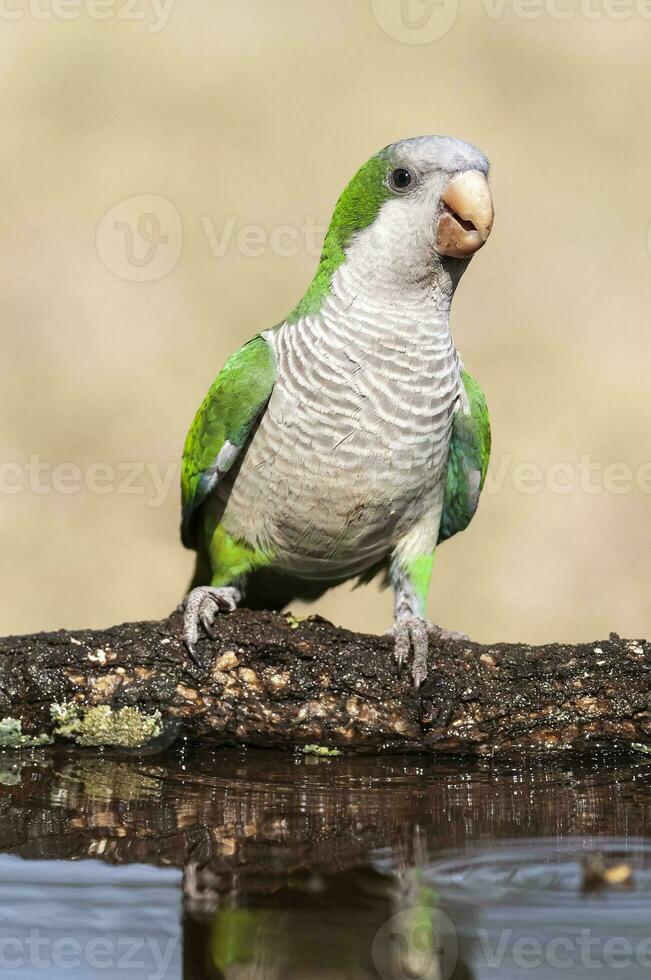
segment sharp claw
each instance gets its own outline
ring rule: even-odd
[[[414,660],[412,667],[412,678],[415,691],[419,691],[423,682],[427,679],[428,674],[427,663],[427,652],[415,649]]]
[[[398,677],[402,671],[409,647],[409,633],[397,633],[394,651],[394,657],[397,667]]]
[[[410,654],[413,653],[411,672],[414,690],[418,692],[427,678],[428,672],[429,637],[440,637],[440,628],[424,619],[416,616],[411,616],[396,622],[390,632],[394,638],[395,642],[393,655],[397,666],[397,674],[400,675],[404,664]]]
[[[184,642],[188,655],[191,660],[197,667],[202,668],[203,666],[201,659],[198,654],[193,643],[187,638],[184,638]]]
[[[426,664],[424,664],[419,660],[421,659],[415,660],[412,669],[412,677],[415,690],[419,690],[423,682],[427,677],[427,669]]]
[[[209,639],[213,640],[217,639],[218,635],[217,631],[214,629],[213,624],[204,624],[204,629]]]
[[[210,639],[215,639],[217,635],[213,627],[213,620],[210,614],[205,610],[200,613],[200,620],[204,630]]]
[[[190,658],[199,668],[204,667],[196,651],[195,645],[198,639],[200,626],[210,639],[214,640],[218,635],[214,627],[215,618],[219,612],[225,610],[233,613],[237,608],[237,603],[241,596],[241,592],[233,587],[216,588],[208,587],[197,587],[186,596],[181,606],[184,610],[184,621],[183,636],[185,647]]]

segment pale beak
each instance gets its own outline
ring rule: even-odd
[[[486,243],[492,228],[494,217],[493,203],[490,189],[485,175],[478,170],[463,172],[452,180],[442,195],[443,211],[438,220],[436,248],[439,254],[459,258],[470,257]]]

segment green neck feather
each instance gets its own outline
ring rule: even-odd
[[[391,195],[385,183],[391,161],[377,154],[366,162],[347,186],[337,204],[326,236],[318,269],[306,293],[286,320],[292,324],[302,317],[318,311],[325,296],[329,293],[333,275],[346,259],[345,249],[355,234],[373,223],[383,204]]]

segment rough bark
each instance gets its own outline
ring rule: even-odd
[[[56,632],[0,639],[0,709],[6,745],[18,719],[25,735],[41,737],[65,733],[80,744],[144,745],[134,751],[157,751],[181,735],[215,744],[242,744],[286,748],[317,746],[360,752],[405,751],[484,754],[569,750],[651,743],[651,645],[645,641],[622,640],[613,633],[607,641],[576,645],[479,644],[449,641],[431,648],[428,680],[417,694],[406,672],[399,678],[392,663],[390,639],[341,631],[318,617],[300,622],[272,613],[239,612],[219,618],[217,639],[201,641],[198,648],[204,664],[200,669],[188,661],[180,639],[180,618],[175,614],[165,621],[126,624],[99,631]]]

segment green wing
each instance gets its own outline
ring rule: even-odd
[[[194,524],[199,507],[238,458],[254,425],[268,402],[276,379],[276,369],[273,351],[263,336],[257,336],[230,357],[210,389],[195,418],[186,439],[182,467],[182,540],[186,547],[196,547]]]
[[[481,491],[484,484],[490,456],[491,434],[488,410],[483,392],[472,376],[464,371],[461,376],[467,395],[467,405],[462,404],[454,417],[448,464],[446,489],[439,538],[439,544],[466,528],[470,522],[477,508]]]

